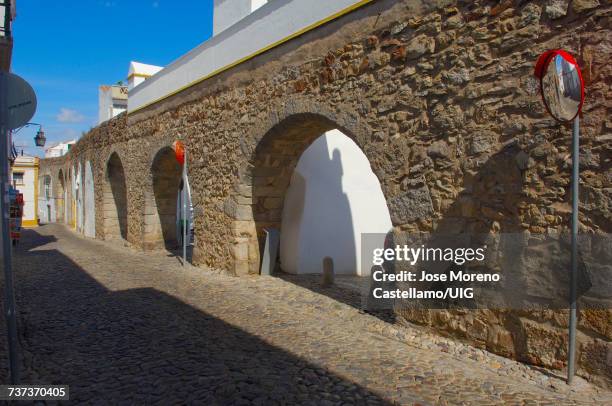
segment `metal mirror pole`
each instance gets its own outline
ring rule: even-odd
[[[578,204],[579,200],[578,191],[578,187],[580,183],[579,168],[580,151],[579,142],[580,125],[578,115],[574,120],[574,130],[572,134],[572,268],[570,272],[570,304],[569,343],[567,369],[567,384],[571,384],[574,378],[576,355],[576,280],[578,273]]]
[[[577,315],[577,309],[576,303],[577,297],[577,266],[578,252],[577,243],[579,199],[579,118],[577,115],[573,123],[572,152],[572,213],[571,236],[571,260],[570,283],[570,304],[569,327],[568,369],[567,383],[571,385],[575,372],[576,331]]]
[[[183,266],[186,266],[187,250],[187,197],[188,194],[187,189],[187,151],[185,150],[184,162],[183,169],[183,196],[182,200],[183,224],[183,234],[182,238],[183,242]]]
[[[13,283],[12,264],[12,250],[9,223],[9,198],[8,194],[9,186],[9,166],[8,162],[9,144],[8,115],[7,84],[7,77],[4,72],[0,72],[0,219],[1,227],[0,231],[2,260],[4,270],[5,300],[4,308],[7,326],[7,334],[10,376],[11,384],[15,385],[19,383],[20,379],[20,373],[19,369],[16,312]]]

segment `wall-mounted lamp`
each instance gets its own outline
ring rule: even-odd
[[[44,147],[46,140],[45,134],[43,130],[42,131],[42,126],[39,126],[39,130],[38,130],[34,139],[36,146],[40,147]]]
[[[22,129],[28,127],[32,125],[37,125],[39,128],[37,132],[35,138],[34,136],[35,145],[39,147],[43,147],[45,145],[46,139],[45,134],[42,128],[42,124],[34,123],[31,122],[26,124],[22,127],[12,132],[15,134],[21,130]]]

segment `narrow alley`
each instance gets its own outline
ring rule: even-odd
[[[165,253],[147,254],[125,247],[82,237],[60,225],[48,225],[25,231],[14,258],[24,382],[70,385],[70,403],[105,404],[310,404],[314,405],[355,404],[549,404],[603,405],[612,402],[611,394],[578,379],[571,392],[561,376],[554,376],[462,344],[456,344],[457,351],[449,351],[447,341],[410,327],[397,327],[332,298],[278,277],[236,278],[190,266],[183,268],[178,259]],[[6,381],[7,370],[1,369],[0,380]],[[5,341],[1,341],[0,355],[5,356]]]

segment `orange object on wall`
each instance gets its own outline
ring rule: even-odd
[[[178,140],[173,143],[173,150],[174,148],[176,158],[180,165],[184,165],[185,159],[185,149],[184,144],[180,141]]]

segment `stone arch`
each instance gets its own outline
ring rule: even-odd
[[[176,160],[174,151],[171,146],[166,145],[155,152],[150,166],[151,176],[151,189],[145,193],[144,238],[144,249],[160,249],[175,250],[178,245],[176,220],[177,200],[181,178],[181,168]]]
[[[296,102],[283,109],[281,114],[275,114],[269,117],[270,128],[262,134],[255,136],[255,146],[251,151],[249,164],[240,172],[235,194],[225,202],[225,212],[234,219],[232,253],[235,274],[258,273],[265,240],[265,228],[280,229],[285,195],[296,165],[303,152],[319,137],[325,132],[337,129],[350,138],[368,155],[365,138],[368,131],[360,122],[359,117],[352,115],[336,115],[319,109],[318,113],[300,112],[300,103]],[[373,168],[375,163],[370,159]]]
[[[127,193],[126,178],[122,161],[116,152],[112,152],[105,166],[105,179],[103,187],[103,216],[104,238],[108,240],[119,239],[127,240]]]
[[[94,180],[91,162],[88,160],[85,162],[84,177],[83,203],[84,207],[84,234],[88,237],[94,238],[96,234],[95,227],[95,218],[96,208],[95,201]]]
[[[65,206],[66,196],[65,177],[64,173],[61,168],[58,173],[58,180],[56,184],[57,185],[56,202],[56,221],[59,223],[64,223],[66,220],[65,214],[66,210]]]

